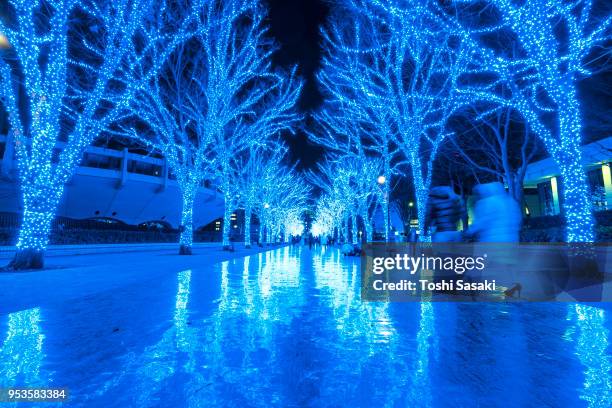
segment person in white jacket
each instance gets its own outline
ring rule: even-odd
[[[518,203],[512,198],[509,195],[502,184],[498,182],[480,184],[474,187],[473,191],[476,200],[474,205],[473,214],[473,221],[468,230],[469,235],[473,237],[479,242],[502,242],[507,243],[519,241],[519,235],[521,223],[521,212]]]

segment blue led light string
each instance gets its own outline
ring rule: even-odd
[[[102,4],[92,1],[48,1],[43,8],[40,1],[11,1],[16,20],[10,25],[0,21],[0,31],[7,37],[11,50],[2,54],[1,74],[3,103],[9,111],[9,120],[14,141],[22,195],[23,218],[17,243],[17,254],[11,265],[14,269],[42,267],[44,251],[47,245],[52,223],[66,184],[79,164],[85,149],[114,121],[121,118],[128,102],[140,86],[156,74],[160,64],[145,57],[150,50],[160,48],[168,53],[187,36],[188,18],[174,33],[162,35],[146,18],[145,11],[150,10],[154,0],[127,1],[123,0]],[[92,21],[88,26],[79,26],[83,21],[69,17],[78,9]],[[146,34],[146,44],[138,49],[134,40],[141,32]],[[48,17],[48,29],[42,30],[38,22],[47,21],[42,15]],[[22,78],[23,91],[15,84]],[[74,53],[68,51],[73,45]]]
[[[383,174],[387,182],[381,193],[383,206],[388,206],[390,178],[403,163],[412,167],[409,176],[414,182],[420,230],[424,233],[424,217],[434,159],[438,148],[446,136],[445,128],[448,118],[465,104],[464,99],[455,89],[456,78],[462,73],[468,61],[452,47],[447,33],[435,25],[422,2],[388,1],[365,2],[346,0],[340,9],[345,13],[353,13],[350,19],[333,19],[324,33],[326,50],[325,68],[320,79],[333,94],[362,125],[368,132],[370,139],[383,159]],[[391,144],[399,147],[404,161],[393,161],[398,152],[390,149]],[[388,209],[383,213],[388,223]]]
[[[247,152],[241,157],[236,158],[235,168],[239,170],[236,182],[240,195],[239,205],[243,208],[245,213],[244,222],[245,245],[248,249],[251,245],[251,219],[254,214],[260,217],[263,206],[261,192],[269,186],[273,187],[276,181],[270,177],[277,172],[288,151],[287,147],[279,140],[270,139],[265,146],[251,146]],[[263,224],[259,226],[263,229]]]
[[[466,1],[455,1],[458,10],[455,16],[448,17],[446,10],[438,10],[438,15],[447,17],[444,21],[446,29],[457,34],[470,49],[470,54],[473,64],[467,72],[476,80],[462,89],[463,94],[474,101],[488,101],[500,105],[509,106],[522,114],[528,124],[543,142],[560,171],[563,187],[560,192],[567,225],[566,238],[568,242],[592,242],[594,238],[594,222],[585,174],[582,164],[582,154],[581,149],[583,124],[581,106],[576,87],[580,79],[591,74],[588,56],[599,46],[611,39],[612,16],[597,18],[592,13],[592,1],[565,2],[552,0],[546,1],[530,1],[518,3],[504,0],[490,2],[500,11],[500,20],[487,24],[478,20],[468,28],[460,23]],[[511,50],[503,48],[507,43],[489,46],[480,41],[480,35],[501,34],[511,30],[516,39]],[[567,41],[557,35],[561,25],[567,32]],[[479,74],[494,75],[494,79],[477,81]]]
[[[225,200],[223,231],[223,247],[230,247],[230,220],[232,212],[240,205],[239,192],[235,188],[237,172],[232,165],[233,158],[237,157],[254,145],[265,145],[267,140],[284,130],[290,130],[300,117],[294,109],[303,84],[297,77],[295,68],[288,73],[276,72],[271,66],[272,56],[275,49],[268,37],[264,11],[260,2],[255,0],[231,0],[227,1],[210,1],[204,4],[202,14],[204,20],[198,35],[206,53],[201,62],[206,65],[207,73],[200,81],[206,95],[201,118],[209,124],[208,130],[213,138],[212,153],[215,158],[214,174]]]
[[[365,230],[361,231],[370,242],[373,237],[373,220],[376,208],[381,203],[380,188],[377,180],[381,174],[383,160],[379,157],[370,158],[364,155],[343,154],[345,155],[329,155],[324,162],[319,164],[316,172],[308,172],[309,181],[320,188],[323,192],[316,205],[313,226],[313,235],[333,235],[335,228],[341,229],[345,222],[344,238],[356,244],[359,237],[359,218]]]
[[[290,168],[283,166],[269,166],[266,172],[260,193],[258,213],[261,223],[260,227],[265,229],[265,243],[272,244],[278,242],[281,232],[303,230],[302,216],[308,207],[308,199],[311,193],[309,185],[305,182],[301,175],[296,172],[294,168]]]
[[[148,124],[152,131],[139,137],[163,154],[176,177],[183,195],[182,230],[180,239],[181,253],[191,253],[193,229],[192,217],[194,201],[202,181],[208,178],[214,181],[223,194],[224,206],[222,234],[224,247],[229,249],[232,213],[243,205],[250,213],[253,203],[252,186],[240,186],[241,175],[245,174],[244,163],[236,160],[249,155],[252,150],[273,148],[274,144],[271,138],[282,131],[291,129],[300,118],[294,108],[303,84],[297,77],[295,68],[288,72],[277,72],[271,69],[271,58],[274,48],[267,37],[267,28],[264,23],[265,13],[259,2],[254,0],[198,2],[197,25],[193,41],[176,55],[171,56],[170,67],[163,77],[149,82],[148,88],[139,93],[141,99],[131,107],[135,114]]]

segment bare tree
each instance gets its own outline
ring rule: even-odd
[[[433,163],[439,146],[448,135],[446,125],[449,118],[466,104],[467,100],[457,92],[457,82],[469,63],[468,56],[450,32],[446,31],[429,8],[431,2],[384,0],[373,2],[358,0],[345,0],[342,13],[352,12],[350,19],[337,19],[332,21],[327,32],[326,46],[330,55],[338,55],[332,66],[341,72],[334,81],[341,84],[353,101],[345,104],[350,107],[357,106],[350,113],[354,115],[379,137],[393,143],[383,143],[383,149],[398,146],[411,169],[410,177],[415,187],[416,204],[420,228],[423,232],[428,192],[431,183]],[[388,171],[387,160],[384,172]]]
[[[478,172],[489,174],[507,186],[509,193],[522,208],[523,202],[523,183],[528,166],[541,150],[536,135],[530,132],[529,128],[514,117],[512,108],[495,109],[495,111],[482,117],[476,123],[472,120],[463,121],[469,128],[461,135],[456,135],[448,140],[454,147],[453,152],[459,155],[463,162]],[[478,111],[474,110],[470,118],[479,117]]]
[[[271,186],[273,187],[278,181],[274,179],[282,165],[288,150],[286,146],[279,140],[270,140],[265,146],[253,145],[242,155],[236,158],[234,165],[238,172],[238,176],[235,183],[239,192],[238,201],[238,205],[244,209],[245,217],[245,245],[248,249],[251,245],[251,223],[253,215],[260,217],[264,206],[263,198],[261,193]],[[264,225],[260,223],[260,228],[264,228]]]
[[[165,0],[120,0],[114,1],[80,0],[10,1],[16,21],[0,22],[0,30],[8,39],[11,48],[0,57],[0,96],[8,114],[11,128],[9,140],[15,147],[24,209],[15,258],[9,266],[16,269],[41,268],[52,224],[66,184],[79,164],[86,148],[112,123],[122,118],[130,101],[144,83],[156,76],[167,55],[190,35],[193,21],[190,15],[177,22],[171,17],[173,30],[159,24],[171,11]],[[151,9],[158,9],[158,16],[149,15]]]
[[[170,57],[159,75],[149,81],[136,95],[130,104],[134,112],[145,125],[134,126],[130,135],[148,147],[163,154],[181,190],[182,206],[179,246],[179,255],[191,255],[193,240],[193,211],[197,193],[203,182],[210,177],[214,160],[212,153],[213,136],[207,131],[206,123],[199,120],[199,109],[205,96],[196,79],[205,74],[201,70],[203,66],[197,43],[190,42],[188,46],[182,46]]]
[[[540,139],[559,168],[563,185],[560,192],[567,221],[567,242],[592,242],[594,238],[594,221],[582,159],[583,122],[577,81],[592,74],[598,64],[609,52],[608,44],[611,38],[612,17],[608,8],[603,16],[593,12],[593,0],[560,0],[515,2],[507,0],[495,0],[485,4],[468,1],[453,1],[451,10],[438,2],[438,16],[444,20],[445,30],[458,34],[470,50],[471,64],[466,73],[472,80],[461,88],[463,95],[474,100],[487,101],[498,106],[510,106],[520,113]]]

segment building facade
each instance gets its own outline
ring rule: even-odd
[[[558,168],[551,158],[529,164],[524,180],[525,198],[524,215],[529,216],[546,216],[560,214],[563,208],[562,197],[563,182]],[[612,179],[611,175],[612,155],[612,137],[582,146],[583,162],[589,186],[590,198],[594,211],[612,210]]]
[[[182,205],[181,194],[178,184],[170,171],[165,159],[132,153],[125,149],[121,151],[98,147],[89,147],[73,177],[66,187],[58,212],[58,216],[76,219],[96,219],[115,220],[132,225],[151,223],[158,223],[173,228],[178,228],[180,224]],[[5,136],[0,136],[0,213],[20,214],[23,210],[13,149]],[[198,191],[194,208],[193,222],[196,229],[206,225],[222,216],[224,204],[223,197],[209,182],[204,182]]]

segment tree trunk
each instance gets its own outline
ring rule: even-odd
[[[345,243],[349,243],[350,238],[349,237],[349,218],[347,217],[344,222],[344,241]]]
[[[428,198],[428,186],[426,186],[422,175],[422,171],[420,166],[420,162],[412,160],[411,166],[413,175],[413,183],[415,191],[419,234],[420,240],[427,240],[427,234],[425,222],[426,214],[426,209]]]
[[[47,188],[43,188],[35,190],[31,186],[28,190],[24,191],[24,210],[23,217],[17,244],[17,250],[14,258],[9,264],[7,268],[13,270],[40,269],[44,267],[44,253],[48,244],[52,221],[55,217],[56,210],[61,194],[55,194]]]
[[[225,198],[224,215],[223,223],[222,240],[223,250],[230,250],[231,248],[230,236],[231,226],[231,215],[232,211],[230,198],[226,194]]]
[[[371,224],[368,219],[367,214],[363,214],[362,217],[366,235],[366,242],[371,243],[373,240],[373,229]]]
[[[580,148],[581,141],[582,127],[578,101],[574,92],[568,92],[563,95],[565,100],[559,101],[559,128],[561,143],[557,143],[550,138],[544,142],[560,170],[562,181],[562,187],[559,195],[566,221],[566,242],[593,242],[595,238],[594,229],[595,225],[591,203],[589,199],[589,191],[585,172],[582,162],[582,152]]]
[[[385,182],[382,187],[383,191],[383,199],[382,206],[384,221],[384,233],[385,241],[389,243],[390,237],[390,225],[389,207],[391,187],[391,177],[392,175],[390,165],[391,157],[390,159],[389,147],[387,143],[385,143],[383,156],[384,160],[384,172]]]
[[[193,210],[196,188],[188,188],[185,190],[194,191],[192,192],[187,192],[183,193],[183,198],[181,220],[181,231],[179,243],[180,244],[179,251],[179,255],[192,255],[193,233]]]
[[[245,239],[245,248],[251,248],[251,226],[252,210],[250,206],[246,206],[245,209],[245,219],[244,221],[245,225],[244,229]]]
[[[523,185],[523,177],[519,174],[523,174],[520,170],[519,171],[510,173],[509,183],[509,189],[512,197],[518,204],[520,209],[521,217],[521,223],[525,212],[525,207]]]
[[[385,197],[383,200],[382,206],[384,221],[384,232],[385,242],[389,242],[390,238],[389,231],[390,231],[389,220],[389,202],[388,198]]]
[[[263,221],[261,220],[260,219],[259,232],[259,245],[262,246],[264,245],[265,237],[265,225]]]
[[[358,232],[357,223],[357,219],[356,215],[353,215],[351,218],[351,228],[352,228],[351,232],[352,232],[351,236],[352,244],[354,245],[358,243],[358,237],[357,230]]]
[[[595,223],[586,175],[582,162],[582,152],[580,148],[582,129],[578,103],[567,105],[576,109],[566,109],[571,112],[559,112],[570,120],[561,120],[561,132],[562,138],[573,143],[567,143],[565,154],[558,161],[558,165],[561,170],[562,180],[562,189],[561,194],[566,218],[567,228],[566,233],[568,242],[593,242],[595,238]]]
[[[0,171],[3,176],[8,177],[11,175],[11,170],[13,165],[14,147],[14,132],[9,131],[6,136],[7,138],[5,144],[5,150],[3,156],[1,167],[0,166],[1,171]]]
[[[558,193],[561,198],[562,206],[566,221],[566,238],[567,242],[593,242],[595,237],[594,230],[595,225],[589,194],[585,171],[582,165],[582,155],[578,146],[575,146],[573,150],[557,154],[556,160],[559,165],[561,176],[561,187]]]
[[[28,248],[23,248],[25,249],[18,248],[13,259],[6,268],[12,270],[42,269],[44,266],[44,250],[39,250]]]

